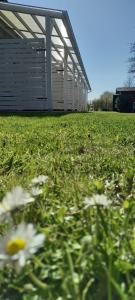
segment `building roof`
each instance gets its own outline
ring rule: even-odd
[[[76,40],[70,21],[67,11],[51,9],[19,4],[11,3],[0,2],[0,21],[4,22],[7,26],[11,29],[21,38],[46,38],[45,17],[50,16],[53,21],[53,28],[51,37],[52,43],[52,55],[54,60],[58,61],[62,61],[64,58],[64,48],[66,48],[68,52],[68,67],[70,71],[74,66],[78,73],[84,80],[90,92],[91,88],[85,69],[78,46]]]
[[[119,92],[132,92],[130,91],[134,92],[133,91],[135,92],[135,87],[120,87],[122,88],[118,88],[116,89],[116,93]]]

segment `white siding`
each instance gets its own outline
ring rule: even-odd
[[[47,109],[46,88],[46,75],[45,62],[44,39],[28,39],[24,40],[18,39],[13,39],[11,40],[0,40],[0,110],[42,110]]]
[[[48,110],[49,105],[47,97],[46,64],[46,58],[45,39],[1,39],[0,42],[0,111],[11,111],[36,110],[40,111]],[[66,69],[66,64],[63,62],[56,62],[52,61],[52,110],[67,110],[80,111],[85,110],[86,106],[87,92],[85,85],[80,79],[80,77]]]

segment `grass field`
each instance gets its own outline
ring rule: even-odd
[[[103,113],[77,113],[79,114],[24,116],[0,116],[0,196],[2,200],[6,193],[18,184],[30,192],[30,183],[33,178],[40,175],[48,175],[48,181],[43,186],[43,193],[38,196],[34,202],[14,212],[13,217],[14,225],[22,222],[33,223],[39,233],[44,233],[46,238],[44,245],[18,275],[10,266],[0,271],[0,300],[69,300],[135,300],[135,294],[135,115],[131,114]],[[85,197],[93,198],[97,193],[102,200],[104,194],[108,199],[108,206],[100,205],[90,205],[86,208]],[[6,225],[3,221],[0,226],[1,234],[3,237],[11,224],[10,219]]]

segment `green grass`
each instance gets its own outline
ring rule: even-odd
[[[48,183],[44,187],[43,193],[36,201],[15,214],[14,218],[16,223],[23,221],[35,224],[38,231],[45,233],[46,237],[45,245],[32,260],[30,266],[25,268],[17,275],[9,268],[0,271],[0,300],[69,300],[135,300],[135,171],[135,115],[131,114],[103,113],[77,113],[79,114],[24,116],[0,116],[0,194],[1,200],[8,190],[11,190],[14,186],[21,185],[28,191],[31,180],[36,176],[43,174],[49,177]],[[93,207],[84,210],[84,198],[94,194],[106,194],[108,198],[112,200],[112,208]],[[7,225],[0,224],[1,234],[5,234]],[[31,269],[34,275],[29,274]],[[47,284],[45,289],[42,283]],[[108,186],[105,180],[109,181]]]

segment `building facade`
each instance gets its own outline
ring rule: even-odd
[[[82,60],[73,31],[67,12],[58,10],[48,9],[0,2],[0,111],[23,111],[27,110],[36,111],[86,111],[87,107],[87,101],[88,93],[91,89],[90,85]]]
[[[113,109],[114,111],[123,112],[135,112],[135,89],[134,87],[130,88],[122,87],[124,88],[118,88],[116,89],[116,93],[117,94],[113,95]]]

